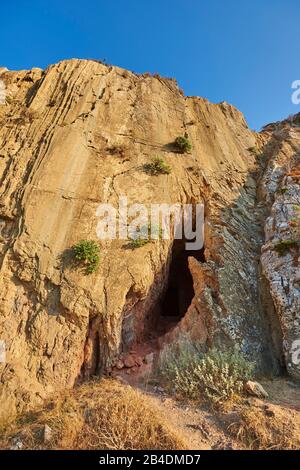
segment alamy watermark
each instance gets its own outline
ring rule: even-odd
[[[6,341],[0,340],[0,364],[2,363],[6,363],[6,347],[5,342]]]
[[[296,80],[292,83],[291,88],[296,91],[292,92],[291,100],[293,104],[298,105],[300,104],[300,80]]]
[[[185,246],[186,250],[199,250],[203,248],[204,238],[204,204],[198,204],[152,204],[147,205],[136,203],[129,205],[128,200],[126,196],[120,196],[119,201],[118,209],[111,204],[100,204],[97,209],[96,215],[99,219],[96,230],[98,238],[102,240],[108,240],[119,239],[124,240],[149,239],[154,240],[180,239],[185,240]]]
[[[0,80],[0,105],[4,105],[6,102],[6,87],[4,82],[2,81],[4,80]]]

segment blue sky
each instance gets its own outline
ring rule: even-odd
[[[202,96],[214,102],[226,100],[243,111],[250,126],[257,129],[269,122],[281,119],[292,113],[300,112],[300,107],[291,103],[291,83],[300,78],[300,0],[96,0],[15,0],[1,1],[0,65],[13,69],[30,68],[34,66],[45,67],[62,59],[74,57],[104,59],[109,63],[139,72],[157,72],[164,76],[176,78],[186,94]]]

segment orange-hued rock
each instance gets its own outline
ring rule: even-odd
[[[259,161],[251,149],[257,145],[261,148],[271,137],[273,128],[259,135],[249,129],[242,114],[228,103],[214,104],[202,98],[184,96],[174,80],[132,73],[117,67],[109,67],[96,61],[75,59],[61,62],[42,70],[0,72],[8,93],[7,104],[0,106],[0,339],[6,343],[6,363],[0,364],[0,417],[7,416],[39,402],[54,391],[72,387],[78,381],[102,372],[107,367],[120,366],[118,359],[136,345],[138,355],[159,354],[171,341],[180,344],[182,337],[206,347],[239,345],[244,354],[262,370],[277,371],[282,346],[276,334],[285,323],[273,313],[268,317],[272,302],[266,299],[267,287],[262,286],[259,264],[260,250],[263,243],[264,205],[257,198],[257,180],[261,170]],[[205,204],[205,251],[201,259],[191,253],[189,264],[195,294],[185,316],[170,328],[159,330],[160,301],[167,287],[172,256],[172,240],[159,240],[131,250],[123,239],[100,241],[100,268],[88,277],[70,264],[70,248],[81,239],[97,240],[97,209],[100,203],[110,203],[118,208],[119,196],[126,196],[129,203]],[[171,168],[171,173],[153,176],[142,169],[155,156],[160,156]],[[172,145],[176,137],[187,133],[192,144],[192,150],[184,154],[177,153]],[[264,271],[269,278],[267,265],[264,260]]]

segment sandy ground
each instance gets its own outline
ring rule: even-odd
[[[226,411],[222,412],[213,410],[207,405],[197,405],[187,402],[183,403],[171,396],[159,385],[143,385],[137,386],[145,393],[152,398],[154,405],[165,418],[169,425],[179,433],[184,436],[189,443],[191,449],[197,450],[224,449],[226,450],[243,448],[242,444],[233,438],[228,429],[235,420],[239,412],[245,408],[256,407],[265,410],[275,410],[277,415],[291,419],[297,427],[300,439],[300,384],[284,378],[279,379],[264,381],[260,382],[268,393],[270,398],[264,400],[253,397],[246,398]]]

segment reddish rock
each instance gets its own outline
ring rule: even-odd
[[[116,368],[120,370],[124,368],[124,362],[122,360],[118,360],[115,366]]]
[[[148,364],[153,364],[154,360],[154,353],[150,353],[146,355],[145,358],[145,363]]]
[[[132,356],[126,356],[128,357],[124,358],[124,364],[126,368],[131,368],[135,366],[136,365],[136,361],[134,357]]]
[[[136,363],[138,366],[142,366],[143,362],[143,358],[139,356],[135,358]]]

